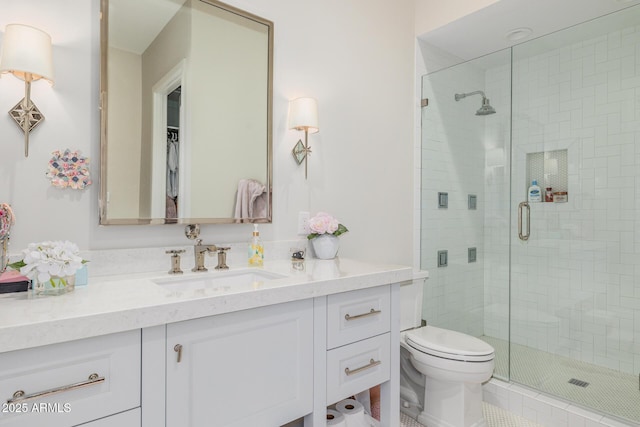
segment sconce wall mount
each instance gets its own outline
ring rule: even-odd
[[[53,67],[51,37],[44,31],[27,25],[17,24],[8,24],[3,37],[2,50],[0,57],[0,74],[11,73],[17,78],[25,82],[25,97],[8,112],[11,117],[24,133],[25,151],[25,157],[28,157],[29,133],[40,123],[44,120],[44,116],[30,99],[31,87],[32,82],[41,79],[47,80],[53,85]]]
[[[289,129],[297,130],[305,132],[304,145],[300,139],[293,148],[292,155],[299,166],[304,160],[305,164],[305,179],[307,179],[308,171],[308,166],[307,159],[311,152],[311,149],[308,144],[308,133],[319,133],[317,100],[313,98],[305,97],[291,100],[289,104]]]

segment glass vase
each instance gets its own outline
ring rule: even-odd
[[[33,280],[32,291],[34,295],[60,295],[74,291],[75,285],[75,275],[70,275],[68,276],[52,276],[48,281],[41,281],[36,278]]]

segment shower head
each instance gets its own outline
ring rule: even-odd
[[[468,96],[474,95],[478,94],[482,96],[482,106],[476,111],[476,115],[481,116],[488,115],[496,113],[496,111],[490,104],[489,100],[482,91],[475,91],[469,93],[459,94],[455,94],[454,99],[458,101]]]
[[[496,110],[490,105],[489,100],[488,98],[484,97],[483,96],[482,106],[477,110],[476,115],[482,116],[485,115],[495,114]]]

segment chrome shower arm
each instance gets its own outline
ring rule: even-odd
[[[458,101],[468,96],[470,96],[478,94],[482,95],[483,99],[486,99],[486,97],[483,91],[477,90],[479,91],[474,91],[469,93],[459,94],[455,94],[455,100]]]

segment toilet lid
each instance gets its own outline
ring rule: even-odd
[[[479,362],[492,360],[494,357],[494,350],[492,346],[477,338],[458,332],[439,328],[431,326],[426,326],[406,332],[406,343],[413,348],[424,353],[439,357],[456,360],[465,361],[474,361]]]

